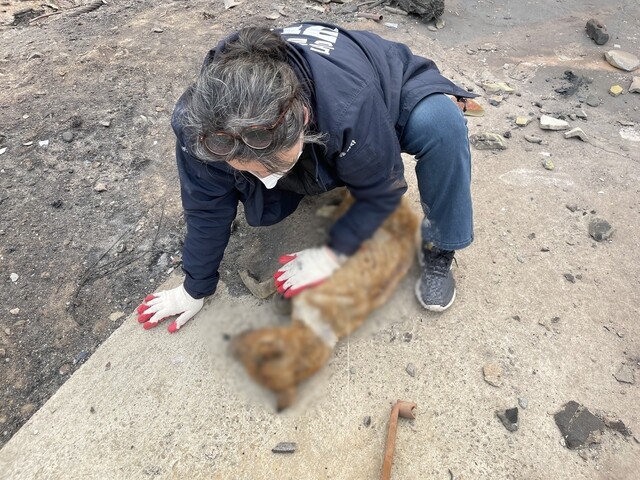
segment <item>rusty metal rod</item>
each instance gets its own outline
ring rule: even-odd
[[[381,22],[383,19],[383,15],[376,14],[372,13],[356,13],[356,17],[361,18],[371,19],[377,22]]]
[[[396,434],[398,417],[415,419],[414,410],[417,406],[416,403],[398,400],[392,408],[389,424],[382,471],[381,480],[390,480],[391,470],[395,445]]]

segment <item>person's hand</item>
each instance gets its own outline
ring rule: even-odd
[[[346,256],[338,255],[329,247],[325,247],[307,249],[299,252],[285,255],[278,260],[283,265],[274,273],[275,284],[279,293],[283,294],[285,298],[290,298],[308,288],[318,285],[328,278],[346,261]]]
[[[150,329],[156,327],[162,320],[175,315],[179,315],[168,327],[169,333],[174,333],[196,314],[200,311],[204,303],[204,299],[195,299],[188,294],[182,285],[177,288],[152,294],[147,296],[142,304],[137,308],[138,318],[138,322],[143,323],[144,329]]]

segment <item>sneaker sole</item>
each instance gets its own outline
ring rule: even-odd
[[[414,290],[418,301],[424,309],[434,312],[440,312],[444,311],[450,307],[453,303],[456,297],[456,290],[454,287],[453,295],[450,301],[446,306],[436,305],[429,305],[425,304],[421,298],[420,293],[420,284],[421,280],[419,278],[417,282],[416,282]]]

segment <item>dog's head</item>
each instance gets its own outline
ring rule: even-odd
[[[331,350],[309,329],[299,322],[295,322],[289,326],[259,329],[245,332],[238,335],[231,341],[231,349],[234,356],[242,362],[250,376],[257,382],[275,392],[277,396],[278,411],[288,407],[295,399],[297,385],[321,368],[329,357]]]

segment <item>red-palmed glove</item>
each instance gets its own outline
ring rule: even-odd
[[[306,289],[320,284],[328,278],[346,261],[347,257],[343,255],[336,254],[330,247],[325,247],[307,249],[302,251],[282,256],[278,261],[283,265],[274,273],[275,284],[279,293],[284,294],[284,298],[289,298],[301,292]]]
[[[144,329],[150,329],[156,327],[158,323],[167,318],[172,316],[179,315],[168,327],[168,332],[173,333],[180,329],[184,324],[200,311],[204,303],[204,299],[196,299],[190,296],[185,290],[183,285],[174,289],[155,293],[147,296],[142,304],[137,308],[138,318],[138,322],[143,323]]]

